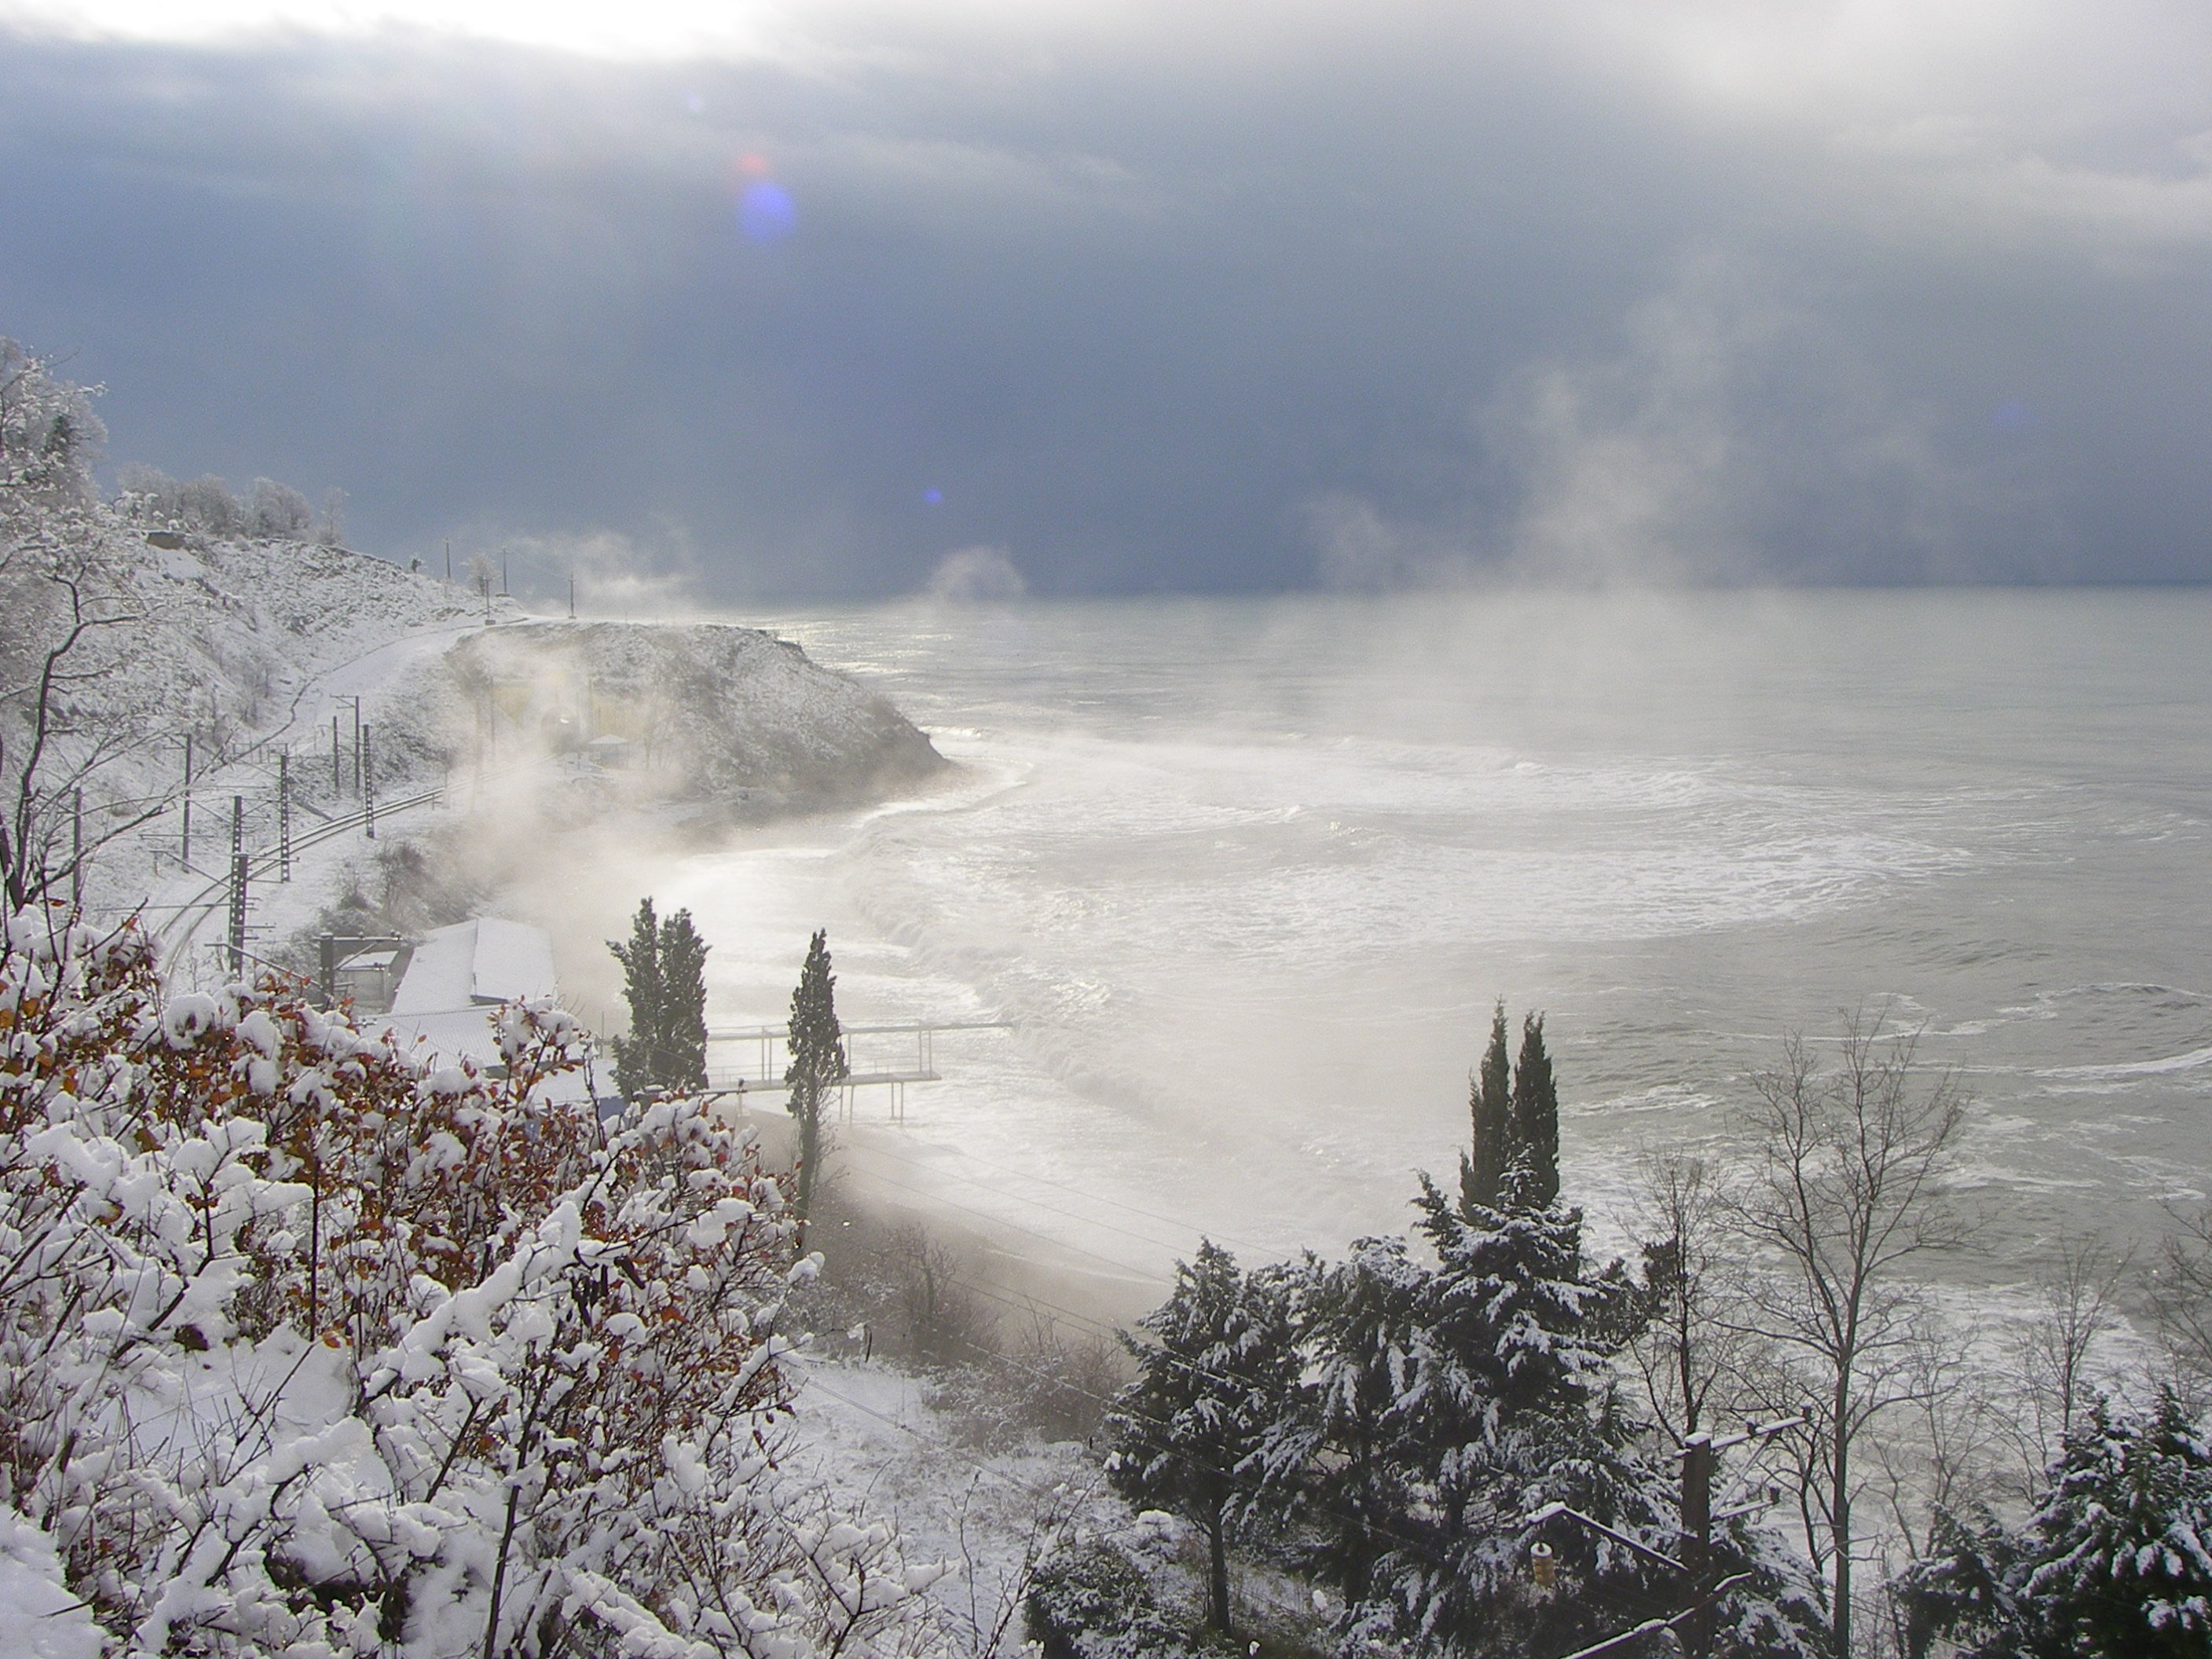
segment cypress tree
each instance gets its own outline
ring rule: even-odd
[[[708,950],[685,909],[678,911],[660,926],[659,956],[662,984],[661,1023],[654,1081],[665,1090],[677,1092],[703,1091],[707,1082],[704,961]]]
[[[849,1073],[834,1005],[834,983],[825,930],[814,933],[791,1005],[788,1043],[791,1061],[786,1073],[788,1109],[797,1120],[799,1132],[798,1212],[803,1219],[809,1213],[821,1156],[821,1118],[825,1098]]]
[[[1473,1122],[1472,1158],[1462,1158],[1462,1201],[1470,1206],[1497,1209],[1504,1200],[1504,1179],[1513,1151],[1514,1128],[1508,1065],[1506,1013],[1502,998],[1495,1006],[1490,1042],[1478,1073],[1470,1075],[1470,1108]]]
[[[1511,1112],[1517,1170],[1508,1180],[1509,1197],[1514,1207],[1541,1210],[1554,1203],[1559,1194],[1558,1107],[1554,1076],[1543,1042],[1543,1015],[1525,1016],[1522,1042],[1513,1079]]]
[[[623,967],[629,1018],[629,1035],[614,1039],[617,1088],[625,1099],[636,1102],[658,1084],[659,1044],[664,1027],[664,987],[659,933],[650,896],[641,900],[628,945],[609,940],[610,950]]]

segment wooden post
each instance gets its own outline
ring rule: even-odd
[[[278,823],[280,883],[289,884],[291,878],[291,854],[289,769],[289,749],[280,750],[278,786]]]
[[[191,852],[191,830],[192,738],[188,732],[184,739],[184,761],[181,839],[180,855],[182,862],[189,868]]]

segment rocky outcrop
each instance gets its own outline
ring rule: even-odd
[[[666,802],[726,817],[747,817],[866,803],[920,782],[946,766],[927,738],[882,696],[809,659],[797,645],[754,629],[728,625],[541,622],[499,627],[467,637],[445,658],[460,708],[455,750],[517,741],[540,746],[582,782],[597,782],[636,804]]]

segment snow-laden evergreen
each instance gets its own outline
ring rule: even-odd
[[[1677,1464],[1647,1460],[1618,1396],[1613,1354],[1644,1317],[1643,1295],[1616,1262],[1595,1271],[1585,1262],[1578,1211],[1554,1202],[1497,1207],[1449,1199],[1425,1176],[1415,1200],[1423,1253],[1413,1240],[1361,1241],[1340,1263],[1309,1261],[1285,1275],[1297,1358],[1292,1387],[1278,1368],[1231,1396],[1249,1409],[1273,1394],[1279,1415],[1248,1451],[1206,1423],[1224,1491],[1251,1471],[1261,1483],[1239,1515],[1269,1525],[1309,1573],[1339,1593],[1339,1634],[1352,1646],[1487,1655],[1563,1652],[1639,1623],[1653,1607],[1680,1612],[1704,1593],[1667,1561],[1682,1550]],[[1716,1579],[1742,1576],[1717,1611],[1716,1654],[1805,1653],[1818,1620],[1800,1572],[1773,1541],[1738,1517],[1716,1533]],[[1152,1331],[1192,1373],[1180,1386],[1200,1396],[1209,1383],[1219,1396],[1242,1351],[1223,1338],[1248,1328],[1209,1309],[1237,1308],[1234,1269],[1217,1252],[1182,1268],[1176,1297],[1152,1317]],[[1582,1520],[1532,1518],[1548,1506],[1564,1505],[1642,1546],[1640,1551]],[[1535,1578],[1531,1547],[1553,1550],[1559,1585]],[[1526,1146],[1508,1191],[1534,1192]],[[1148,1409],[1171,1416],[1149,1374]]]
[[[2122,1414],[2100,1401],[2067,1443],[2030,1522],[2015,1533],[1986,1514],[1948,1519],[1939,1529],[1937,1550],[1905,1575],[1902,1600],[1911,1619],[1915,1647],[1941,1636],[1975,1659],[2176,1659],[2212,1652],[2212,1445],[2178,1400],[2168,1393],[2142,1417]]]
[[[1265,1516],[1256,1462],[1287,1403],[1299,1364],[1285,1277],[1269,1269],[1243,1273],[1231,1255],[1208,1240],[1192,1261],[1180,1264],[1170,1298],[1139,1322],[1152,1340],[1128,1342],[1140,1376],[1118,1399],[1110,1424],[1117,1448],[1109,1468],[1116,1490],[1136,1508],[1172,1510],[1199,1528],[1208,1546],[1208,1614],[1215,1628],[1227,1632],[1231,1625],[1226,1547],[1243,1526]]]

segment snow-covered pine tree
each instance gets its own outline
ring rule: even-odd
[[[830,1093],[850,1074],[834,1003],[835,980],[824,930],[813,933],[792,1001],[788,1033],[787,1107],[799,1126],[797,1212],[803,1219],[810,1213],[822,1152],[822,1114]]]
[[[1409,1379],[1405,1338],[1413,1327],[1425,1270],[1410,1260],[1402,1238],[1358,1240],[1345,1261],[1326,1267],[1309,1255],[1291,1282],[1293,1316],[1304,1370],[1287,1410],[1271,1428],[1253,1463],[1263,1478],[1263,1501],[1279,1523],[1301,1520],[1303,1547],[1295,1550],[1311,1575],[1338,1590],[1348,1612],[1369,1602],[1377,1563],[1393,1545],[1393,1519],[1414,1506],[1417,1474],[1395,1451],[1401,1443],[1399,1416]]]
[[[1496,1209],[1504,1199],[1504,1178],[1513,1152],[1514,1133],[1505,1008],[1502,998],[1495,1006],[1489,1044],[1478,1072],[1470,1077],[1470,1109],[1472,1120],[1472,1156],[1462,1158],[1461,1177],[1462,1200],[1468,1205]]]
[[[1299,1367],[1285,1281],[1278,1272],[1242,1273],[1231,1253],[1203,1240],[1194,1261],[1178,1263],[1175,1288],[1166,1302],[1139,1322],[1152,1340],[1123,1338],[1139,1368],[1139,1378],[1119,1395],[1108,1423],[1117,1449],[1109,1471],[1115,1489],[1135,1507],[1166,1509],[1186,1518],[1206,1535],[1209,1551],[1209,1615],[1214,1628],[1228,1633],[1231,1627],[1226,1551],[1241,1524],[1261,1510],[1255,1501],[1260,1475],[1251,1465],[1285,1405]]]
[[[2014,1534],[1984,1516],[1979,1526],[1952,1524],[1941,1553],[1907,1572],[1901,1594],[1917,1638],[1945,1638],[1972,1659],[2197,1659],[2212,1650],[2212,1446],[2175,1397],[2167,1392],[2144,1418],[2121,1417],[2100,1401],[2080,1431],[2070,1437],[2037,1512],[2023,1531]]]
[[[698,934],[687,909],[680,909],[660,924],[659,960],[661,980],[661,1021],[655,1080],[664,1090],[682,1094],[705,1089],[707,1033],[705,1013],[704,962],[709,948]]]
[[[614,1039],[617,1088],[625,1099],[636,1103],[658,1085],[665,998],[659,933],[651,897],[641,899],[628,944],[609,940],[609,948],[623,968],[629,1023],[629,1036]]]
[[[1279,1520],[1297,1522],[1307,1568],[1344,1595],[1347,1620],[1445,1652],[1514,1651],[1531,1627],[1541,1626],[1550,1648],[1565,1651],[1579,1636],[1610,1634],[1614,1594],[1661,1595],[1665,1589],[1632,1553],[1610,1547],[1601,1565],[1590,1540],[1561,1540],[1563,1558],[1583,1570],[1584,1595],[1544,1602],[1528,1583],[1522,1515],[1555,1497],[1663,1547],[1664,1485],[1616,1448],[1590,1407],[1609,1376],[1601,1331],[1613,1328],[1628,1289],[1616,1273],[1592,1279],[1583,1270],[1578,1212],[1462,1210],[1425,1177],[1418,1203],[1437,1267],[1422,1265],[1404,1239],[1364,1239],[1341,1264],[1305,1270],[1296,1304],[1304,1374],[1290,1414],[1275,1426],[1254,1461]]]
[[[1425,1174],[1414,1204],[1421,1215],[1416,1227],[1437,1252],[1439,1265],[1424,1286],[1413,1349],[1426,1390],[1425,1408],[1437,1413],[1439,1445],[1494,1431],[1511,1415],[1536,1409],[1555,1413],[1582,1405],[1610,1376],[1603,1333],[1618,1328],[1630,1291],[1617,1268],[1596,1279],[1584,1272],[1579,1210],[1560,1206],[1503,1212],[1466,1211],[1453,1204]]]

